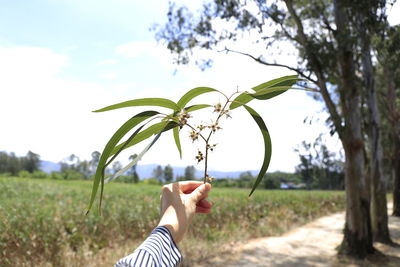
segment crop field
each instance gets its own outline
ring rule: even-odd
[[[151,231],[158,224],[160,186],[151,185],[114,183],[106,185],[102,212],[101,216],[95,207],[89,215],[85,215],[92,185],[90,181],[70,181],[48,180],[8,177],[0,179],[0,266],[110,266],[121,257],[132,251]],[[337,191],[305,191],[257,190],[252,197],[248,197],[249,189],[234,189],[214,188],[210,194],[210,199],[214,205],[212,213],[208,215],[197,215],[186,239],[179,246],[185,258],[185,266],[202,261],[205,257],[212,256],[227,250],[237,242],[242,242],[248,239],[263,236],[278,235],[292,228],[324,215],[344,209],[344,193]]]

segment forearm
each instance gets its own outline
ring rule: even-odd
[[[173,239],[167,227],[160,226],[155,228],[149,237],[131,254],[121,259],[116,263],[115,267],[140,266],[176,266],[182,261],[182,256]]]

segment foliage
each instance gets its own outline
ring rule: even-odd
[[[184,176],[186,179],[187,180],[194,180],[196,177],[196,170],[194,166],[187,166],[184,171]]]
[[[172,169],[171,165],[168,165],[164,167],[163,173],[164,179],[166,183],[170,183],[173,179],[174,175],[173,174],[173,167]]]
[[[159,219],[159,203],[160,185],[147,185],[143,183],[129,185],[117,183],[109,184],[106,206],[101,217],[95,211],[82,217],[87,201],[86,195],[90,193],[92,182],[84,181],[42,180],[19,178],[0,178],[0,266],[41,266],[48,265],[65,266],[70,265],[79,266],[73,262],[80,255],[89,255],[90,259],[104,256],[104,251],[112,247],[117,247],[132,241],[141,242],[157,224]],[[269,191],[260,190],[255,193],[253,198],[247,198],[248,190],[214,188],[211,201],[214,203],[213,212],[207,216],[198,216],[194,222],[185,241],[186,245],[182,248],[188,264],[192,261],[201,259],[205,253],[208,257],[221,252],[223,245],[235,240],[242,240],[269,235],[277,235],[320,216],[343,209],[343,192]],[[123,254],[107,260],[114,262]],[[207,247],[207,252],[197,253]]]
[[[109,106],[95,111],[100,112],[130,107],[147,106],[160,107],[170,109],[169,114],[153,110],[143,111],[133,116],[118,129],[107,143],[100,157],[96,171],[88,211],[92,206],[99,188],[100,188],[100,206],[101,206],[104,187],[105,182],[112,181],[136,164],[158,139],[163,132],[173,129],[174,142],[180,155],[182,155],[179,132],[184,126],[191,129],[190,137],[193,141],[200,140],[204,142],[204,149],[199,151],[195,159],[199,162],[205,160],[203,182],[213,179],[207,173],[208,153],[214,149],[216,145],[211,143],[210,139],[215,132],[221,129],[219,124],[221,117],[230,117],[230,111],[242,106],[250,115],[259,127],[263,137],[265,153],[263,162],[259,173],[253,184],[250,194],[251,195],[261,181],[268,168],[271,156],[271,142],[268,130],[261,116],[253,109],[246,104],[255,99],[264,100],[274,97],[290,89],[297,83],[301,81],[296,74],[279,78],[266,82],[252,88],[253,92],[236,92],[229,96],[215,89],[207,87],[199,87],[189,90],[177,102],[162,98],[147,98],[131,100]],[[150,144],[129,164],[106,179],[106,169],[122,151],[152,137]],[[212,107],[216,117],[210,124],[191,125],[190,119],[194,111]],[[188,105],[190,101],[199,96],[211,92],[220,94],[225,98],[225,102],[212,105],[204,104]],[[156,170],[155,178],[161,179],[160,170]],[[173,178],[164,174],[165,180]],[[126,141],[120,141],[126,136]],[[129,131],[134,131],[129,136]]]
[[[26,171],[32,173],[40,169],[40,156],[30,151],[28,151],[27,155],[23,157],[17,157],[14,152],[9,153],[3,152],[5,151],[0,151],[0,173],[9,173],[15,176],[21,171]]]
[[[296,172],[301,178],[303,183],[305,183],[308,189],[326,189],[335,190],[344,188],[344,164],[341,160],[337,158],[335,153],[329,151],[322,139],[322,134],[312,143],[308,143],[304,141],[294,150],[299,153],[300,163],[296,168]]]

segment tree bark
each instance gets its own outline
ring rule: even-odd
[[[393,216],[400,217],[400,111],[397,106],[396,99],[396,93],[395,74],[396,70],[394,70],[386,64],[387,65],[383,64],[385,78],[386,82],[387,92],[387,107],[388,111],[392,143],[392,164],[394,176],[393,179]]]
[[[394,171],[394,175],[393,196],[393,216],[395,216],[400,217],[400,136],[398,135],[393,138],[395,138],[394,143],[394,158],[393,163]]]
[[[346,156],[345,171],[346,207],[346,219],[344,233],[344,237],[339,249],[339,253],[348,255],[360,258],[364,258],[375,251],[372,242],[372,233],[369,206],[369,198],[367,194],[366,183],[363,148],[364,148],[361,126],[362,119],[361,114],[361,91],[356,79],[353,50],[353,45],[349,29],[349,23],[346,12],[345,0],[334,0],[335,21],[337,28],[337,33],[336,38],[338,45],[338,53],[340,73],[340,97],[343,110],[345,126],[342,141]]]
[[[380,114],[378,109],[374,73],[370,50],[370,39],[367,28],[364,24],[364,20],[361,15],[358,20],[358,28],[360,35],[360,40],[362,44],[362,54],[361,58],[363,77],[366,93],[368,112],[368,119],[369,123],[368,132],[368,137],[370,152],[370,192],[370,197],[371,201],[370,205],[372,233],[374,241],[388,244],[392,243],[389,232],[388,223],[388,218],[386,192],[386,186],[383,173],[383,154],[381,130]]]

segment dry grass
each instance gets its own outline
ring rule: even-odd
[[[40,180],[16,178],[0,178],[0,266],[110,266],[119,258],[129,253],[148,235],[158,222],[159,194],[159,186],[144,185],[112,184],[106,186],[106,197],[102,217],[93,211],[87,216],[83,215],[88,203],[92,182]],[[240,189],[216,189],[209,195],[214,204],[212,214],[197,216],[185,241],[179,245],[185,257],[185,264],[188,266],[235,246],[236,242],[262,236],[279,234],[323,215],[343,209],[343,192],[302,191],[272,191],[258,190],[252,198],[247,198],[248,190]]]

